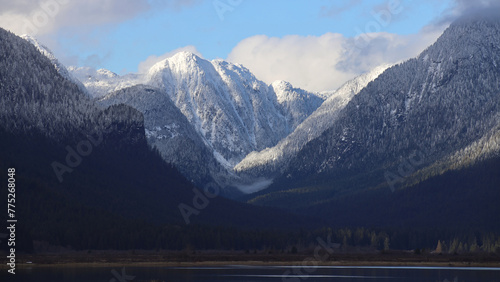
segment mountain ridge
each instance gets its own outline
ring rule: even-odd
[[[253,152],[248,155],[239,163],[235,167],[236,172],[243,174],[260,175],[265,171],[265,176],[269,177],[279,175],[287,166],[290,160],[298,150],[308,142],[317,137],[334,123],[339,111],[363,88],[389,67],[389,65],[383,65],[374,69],[370,72],[359,76],[347,82],[334,92],[330,94],[328,98],[287,136],[281,140],[277,145],[259,152]]]
[[[278,199],[273,203],[283,207],[295,197],[307,198],[309,203],[334,199],[340,195],[353,193],[357,190],[401,188],[412,174],[426,168],[432,168],[436,162],[444,161],[449,167],[458,158],[457,154],[464,152],[476,141],[484,145],[476,146],[474,151],[486,146],[492,148],[491,156],[498,154],[494,136],[500,122],[500,90],[497,82],[500,76],[497,63],[500,59],[498,51],[500,44],[500,20],[475,19],[453,23],[437,41],[418,56],[390,68],[369,84],[342,109],[335,124],[321,135],[304,146],[292,161],[282,177],[271,185],[267,199],[272,199],[271,194],[281,192],[289,195],[288,200]],[[420,174],[418,182],[442,172],[443,166],[435,172]],[[292,191],[307,188],[311,189],[307,197],[303,194],[294,196]],[[255,203],[267,198],[264,192],[249,200]],[[393,179],[398,179],[396,187],[390,187]],[[265,200],[266,204],[273,205],[272,200]],[[479,142],[483,137],[489,141]],[[473,156],[482,154],[467,153]],[[318,189],[316,194],[311,187]]]
[[[210,177],[222,187],[245,187],[258,179],[237,176],[233,172],[233,166],[251,151],[273,145],[290,132],[314,110],[320,105],[323,99],[312,93],[290,86],[279,90],[280,95],[288,95],[286,99],[278,101],[277,89],[260,81],[243,66],[220,60],[207,61],[189,52],[180,52],[153,65],[147,74],[132,77],[128,82],[123,82],[128,78],[106,75],[103,69],[89,76],[87,86],[96,91],[95,97],[103,104],[110,105],[106,100],[113,96],[114,101],[123,100],[112,94],[101,96],[101,92],[120,93],[125,89],[141,84],[157,89],[170,99],[188,120],[206,146],[196,145],[203,151],[212,151],[213,157],[204,156],[204,160],[217,159],[218,165],[210,161]],[[201,180],[197,171],[204,170],[203,163],[181,162],[175,155],[176,146],[169,149],[163,145],[163,156],[167,161],[175,163],[182,168],[188,178]],[[143,94],[137,93],[132,106],[139,108],[148,117],[147,111],[152,110],[143,106],[140,101],[153,107],[157,106],[147,101],[151,96],[144,93],[144,99],[138,98]],[[83,69],[73,69],[80,78],[85,77]],[[170,102],[163,98],[166,107],[171,109]],[[98,90],[92,88],[100,85],[104,88]],[[149,133],[154,134],[152,129],[148,128]],[[191,159],[199,158],[191,154]],[[190,172],[189,166],[196,169]]]
[[[277,81],[268,85],[257,79],[243,66],[220,60],[207,61],[190,52],[180,52],[153,65],[145,75],[132,74],[121,76],[103,69],[95,71],[89,68],[68,68],[71,77],[77,77],[87,88],[90,94],[102,104],[111,105],[107,100],[112,93],[121,93],[123,89],[130,89],[138,85],[148,85],[165,93],[188,120],[203,141],[204,145],[196,145],[196,150],[210,165],[208,176],[202,164],[193,164],[192,160],[199,158],[193,154],[183,162],[174,152],[176,147],[160,146],[164,159],[179,166],[185,175],[197,183],[210,179],[222,187],[248,187],[261,182],[274,173],[263,175],[248,173],[241,173],[239,164],[253,152],[273,147],[296,129],[308,117],[323,104],[324,99],[333,94],[317,94],[293,87],[289,82]],[[140,99],[136,99],[132,106],[140,109],[144,113],[149,110],[140,104]],[[147,128],[151,147],[159,144],[150,137],[157,131]],[[209,157],[205,154],[207,150],[212,152],[213,157]],[[164,99],[167,108],[171,108],[170,103]],[[52,53],[40,50],[45,56]],[[219,164],[215,163],[209,159],[215,159]],[[115,96],[114,101],[121,100]],[[196,173],[204,170],[206,173]]]
[[[34,241],[74,250],[105,249],[183,249],[192,245],[234,247],[245,242],[235,235],[249,229],[256,231],[262,228],[294,228],[298,226],[309,226],[310,220],[273,208],[258,208],[217,196],[217,190],[204,193],[206,187],[196,187],[172,165],[164,161],[160,154],[148,145],[145,130],[144,113],[123,103],[102,107],[80,90],[78,86],[59,73],[54,64],[30,43],[0,28],[0,135],[2,142],[0,149],[0,167],[2,171],[15,170],[16,198],[16,217],[21,219],[15,226],[26,232],[19,237],[26,238],[15,249],[33,251]],[[180,207],[181,203],[197,210],[189,216],[188,222]],[[221,242],[220,236],[229,236],[236,239],[237,243]],[[8,189],[2,189],[1,195],[7,199]],[[0,180],[7,183],[7,174],[1,174]],[[8,209],[6,200],[1,207]],[[196,239],[203,236],[203,244]],[[200,193],[210,194],[210,199]],[[32,246],[22,246],[25,241]],[[221,226],[231,226],[224,230]]]

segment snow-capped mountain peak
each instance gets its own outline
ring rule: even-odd
[[[131,74],[120,76],[108,70],[103,69],[97,70],[87,67],[69,68],[70,72],[83,82],[94,98],[101,98],[112,92],[142,84],[158,90],[169,98],[187,119],[215,159],[231,174],[233,167],[252,151],[258,151],[274,146],[291,132],[324,102],[324,98],[318,94],[295,88],[289,82],[279,81],[269,85],[258,79],[244,66],[218,59],[209,61],[189,52],[180,52],[172,56],[156,63],[145,74]],[[153,105],[145,99],[142,103],[140,99],[134,101],[133,106],[147,112],[148,105]],[[133,91],[137,96],[148,91]],[[146,118],[153,115],[145,114]]]
[[[240,161],[246,154],[257,148],[264,148],[275,144],[288,133],[285,119],[280,110],[275,97],[269,93],[269,89],[264,83],[259,81],[247,70],[239,66],[218,60],[210,62],[188,52],[181,52],[171,57],[166,59],[154,65],[146,74],[145,83],[163,89],[209,145],[213,148],[215,155],[223,158],[222,162],[228,162],[233,165]]]
[[[189,72],[195,68],[199,67],[198,64],[203,61],[201,58],[190,52],[184,51],[178,53],[155,64],[151,67],[147,73],[150,75],[160,72],[166,69],[166,68],[174,70],[177,72]]]
[[[119,76],[115,73],[109,70],[105,69],[101,69],[103,68],[97,70],[97,74],[100,74],[98,75],[103,76],[107,78],[115,78]]]

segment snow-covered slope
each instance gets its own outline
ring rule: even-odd
[[[89,67],[68,67],[68,71],[82,83],[87,89],[90,95],[95,98],[101,98],[110,93],[122,89],[136,85],[141,84],[142,80],[142,76],[137,74],[129,74],[122,76],[117,75],[117,74],[105,69],[96,70]]]
[[[265,176],[269,177],[275,175],[285,168],[291,158],[309,141],[319,136],[335,122],[339,111],[345,107],[350,100],[370,82],[376,78],[390,66],[384,65],[376,68],[370,72],[362,75],[346,83],[337,90],[333,94],[329,94],[329,98],[318,108],[311,114],[289,135],[272,148],[267,148],[259,152],[253,152],[246,156],[240,163],[235,166],[235,170],[240,173],[249,174],[253,176]],[[284,89],[291,88],[284,82],[280,82],[272,85],[276,89]],[[279,102],[286,100],[291,95],[278,95]],[[292,103],[296,103],[299,99],[294,98]],[[307,103],[299,103],[299,105],[307,105]],[[283,91],[275,91],[281,94]]]
[[[230,168],[239,162],[250,152],[274,146],[292,131],[297,121],[306,114],[289,112],[299,107],[283,107],[279,102],[274,89],[258,79],[247,69],[240,65],[232,64],[221,60],[207,61],[189,52],[181,52],[154,65],[145,76],[144,83],[164,90],[201,136],[214,149],[214,154],[220,162]],[[313,104],[303,107],[309,110],[320,104],[316,100],[306,99]],[[308,96],[305,93],[296,97]]]
[[[54,55],[51,50],[44,45],[40,43],[37,39],[32,36],[28,35],[19,36],[34,45],[38,50],[43,55],[49,59],[59,73],[65,78],[76,84],[81,91],[88,94],[87,90],[80,80],[70,73],[67,69]]]
[[[91,134],[99,132],[108,132],[112,135],[120,135],[119,131],[126,131],[130,129],[134,134],[122,134],[122,138],[126,136],[132,138],[125,141],[136,141],[141,139],[140,130],[143,122],[142,115],[134,109],[123,105],[104,110],[100,109],[88,95],[82,91],[83,86],[78,84],[48,49],[32,38],[24,36],[22,39],[0,28],[0,90],[0,122],[2,129],[11,134],[26,134],[36,136],[40,134],[56,141],[65,141],[75,138],[80,141],[83,134]],[[123,128],[117,129],[118,125]]]
[[[324,99],[319,97],[318,95],[298,88],[293,88],[290,82],[282,81],[277,81],[271,84],[271,85],[277,97],[277,100],[286,116],[288,124],[291,125],[291,128],[295,128],[317,109],[324,101]]]
[[[168,95],[212,152],[215,158],[229,171],[249,153],[273,146],[290,133],[311,113],[320,106],[324,99],[319,95],[295,88],[285,82],[277,82],[270,86],[259,80],[247,69],[242,66],[221,60],[208,61],[188,52],[181,52],[156,64],[146,74],[131,74],[120,76],[104,69],[98,70],[84,67],[78,68],[71,67],[67,69],[83,83],[93,97],[101,98],[110,93],[136,85],[143,84],[159,89]]]
[[[465,154],[474,158],[481,157],[487,152],[483,146],[494,146],[495,142],[491,141],[500,123],[500,65],[500,21],[496,13],[493,17],[464,18],[452,24],[437,41],[418,56],[388,69],[353,98],[345,108],[339,112],[337,122],[320,136],[306,144],[291,162],[285,173],[290,182],[300,180],[306,183],[311,175],[328,179],[339,179],[354,175],[359,172],[366,172],[378,170],[401,171],[398,167],[402,161],[414,152],[423,148],[426,153],[421,156],[417,163],[428,165],[448,157],[459,162],[468,159],[457,156]],[[383,180],[384,172],[374,175]]]

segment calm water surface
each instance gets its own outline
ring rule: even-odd
[[[18,269],[16,275],[6,275],[5,270],[0,276],[0,281],[104,281],[108,282],[171,281],[191,281],[195,282],[224,281],[288,281],[293,282],[308,281],[423,281],[455,282],[470,281],[476,282],[489,281],[500,281],[500,268],[466,267],[391,267],[369,266],[322,266],[307,268],[292,266],[248,266],[234,265],[210,267],[143,267],[107,268],[103,267],[89,268],[80,267],[74,268],[54,268],[38,267],[34,266],[27,269]]]

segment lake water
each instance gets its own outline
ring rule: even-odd
[[[187,281],[198,282],[221,281],[288,281],[292,282],[307,281],[401,281],[409,282],[416,281],[444,282],[467,281],[479,282],[484,281],[500,281],[500,268],[468,267],[391,267],[369,266],[322,266],[307,268],[292,266],[246,266],[234,265],[210,267],[142,267],[108,268],[102,267],[86,268],[82,267],[68,268],[58,268],[38,267],[34,266],[26,269],[17,269],[16,275],[7,275],[5,269],[0,276],[0,281],[49,281],[53,282],[62,281],[104,281],[108,282],[171,281]]]

